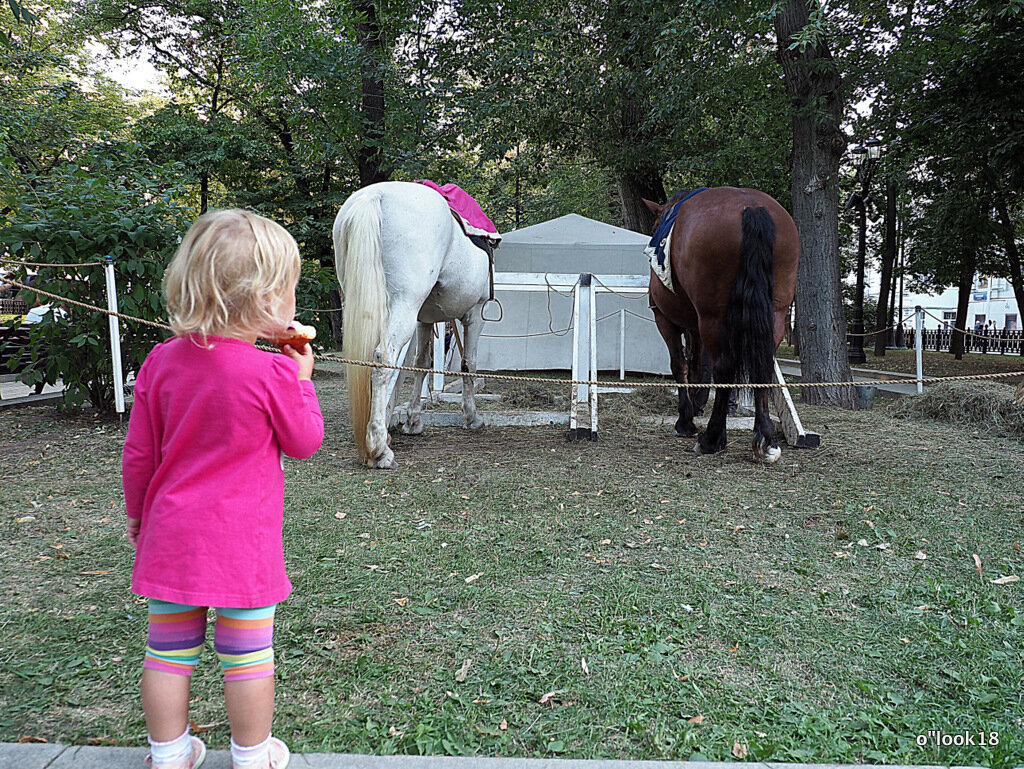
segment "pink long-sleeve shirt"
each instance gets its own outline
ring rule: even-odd
[[[132,578],[132,592],[156,599],[199,606],[251,608],[278,603],[291,592],[283,558],[283,454],[298,458],[309,457],[322,445],[323,420],[312,382],[297,380],[298,364],[285,355],[261,351],[242,339],[209,336],[210,349],[190,337],[176,337],[154,347],[138,373],[123,460],[123,483],[128,517],[142,519]]]

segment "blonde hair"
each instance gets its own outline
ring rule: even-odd
[[[251,212],[239,209],[212,210],[198,218],[188,230],[164,275],[163,285],[171,327],[176,335],[199,334],[204,336],[230,330],[268,334],[279,333],[292,318],[282,316],[287,292],[292,291],[299,276],[301,264],[297,244],[290,234],[277,223]]]

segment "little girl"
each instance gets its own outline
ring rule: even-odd
[[[166,272],[163,285],[174,337],[154,347],[138,373],[123,460],[128,538],[136,549],[131,590],[149,598],[149,633],[140,687],[155,769],[196,769],[205,759],[206,745],[188,732],[189,678],[204,643],[208,607],[216,607],[214,647],[224,670],[225,703],[231,727],[231,751],[234,768],[283,769],[290,762],[287,746],[270,734],[274,705],[273,620],[276,605],[292,591],[282,558],[283,456],[309,458],[322,444],[323,422],[311,377],[315,359],[308,344],[276,354],[256,349],[255,339],[280,334],[293,318],[300,262],[297,244],[280,225],[242,209],[203,214],[190,228]]]

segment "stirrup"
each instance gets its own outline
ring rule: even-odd
[[[503,308],[499,300],[495,299],[489,299],[481,306],[481,317],[484,321],[493,322],[500,322],[503,317]],[[491,317],[487,317],[486,312],[487,307],[492,303],[498,306],[498,316],[495,318]]]

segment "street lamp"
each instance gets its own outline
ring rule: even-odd
[[[852,206],[857,208],[858,242],[856,287],[854,315],[851,327],[851,339],[848,354],[848,361],[853,364],[862,364],[867,362],[863,346],[866,239],[868,193],[874,169],[882,150],[882,141],[874,137],[861,145],[854,146],[851,151],[856,169],[856,178],[859,185],[858,191],[852,194],[846,205],[848,211]]]
[[[905,250],[905,217],[901,217],[896,224],[897,240],[897,256],[899,267],[899,294],[895,340],[896,349],[906,349],[906,342],[903,321],[904,306],[903,302],[904,298]]]

